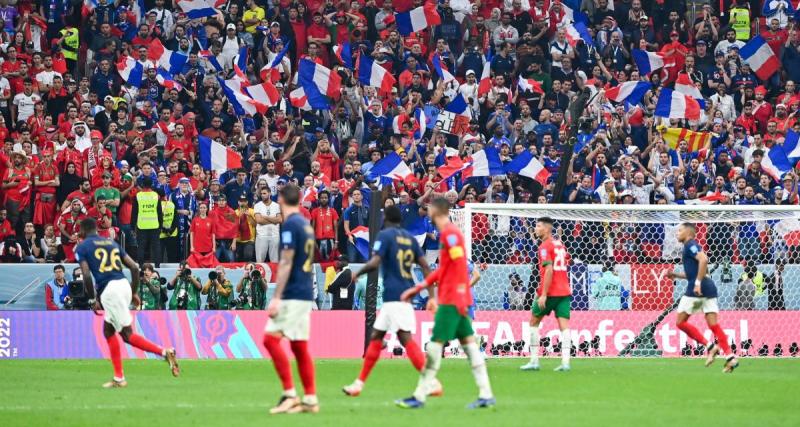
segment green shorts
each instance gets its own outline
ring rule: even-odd
[[[471,325],[471,319],[465,314],[461,315],[455,305],[440,305],[436,312],[434,320],[434,325],[431,339],[436,342],[445,343],[451,340],[465,338],[474,335],[474,331]]]
[[[544,317],[548,315],[552,312],[555,312],[555,316],[558,318],[570,319],[570,314],[571,296],[555,297],[548,297],[546,301],[544,309],[540,309],[538,302],[539,297],[537,296],[534,300],[532,307],[532,312],[535,317]]]

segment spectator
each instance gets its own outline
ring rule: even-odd
[[[318,206],[311,210],[311,221],[315,231],[315,237],[317,244],[317,249],[319,252],[319,261],[328,261],[332,259],[334,251],[337,246],[336,237],[336,225],[339,220],[339,215],[337,211],[330,206],[330,193],[324,190],[318,193]]]
[[[272,201],[271,194],[268,186],[260,190],[261,201],[255,204],[253,211],[256,225],[255,250],[255,259],[257,263],[268,262],[277,262],[279,258],[278,248],[279,244],[279,225],[283,222],[279,204]]]
[[[347,261],[343,256],[336,260],[335,267],[328,267],[336,269],[336,275],[326,288],[327,293],[331,294],[331,310],[352,310],[355,294],[355,285],[353,281],[353,274]]]
[[[27,263],[37,263],[44,262],[44,254],[36,236],[34,223],[25,223],[23,237],[19,240],[23,261]]]
[[[361,189],[355,188],[350,191],[350,198],[352,202],[348,208],[343,212],[344,232],[348,239],[347,250],[348,261],[352,263],[357,263],[366,261],[361,253],[356,249],[354,237],[351,232],[357,227],[362,226],[367,227],[369,224],[369,212],[368,208],[363,202],[363,195]]]
[[[237,219],[237,233],[235,243],[236,259],[239,261],[250,261],[255,259],[256,223],[254,209],[249,207],[247,196],[242,195],[239,199],[239,206],[235,212]]]
[[[619,276],[615,270],[614,265],[607,261],[603,266],[603,271],[602,275],[592,286],[591,291],[594,302],[592,309],[599,310],[612,310],[617,311],[621,309],[623,287]]]
[[[209,206],[205,203],[198,204],[198,215],[192,220],[189,237],[189,242],[190,253],[196,254],[200,256],[205,256],[216,250],[216,238],[213,233],[213,221],[208,215]]]
[[[235,211],[228,206],[226,196],[222,193],[217,200],[217,207],[211,212],[210,217],[213,223],[213,231],[216,241],[216,247],[215,255],[219,262],[233,262],[236,260],[234,254],[236,250],[236,240],[238,229],[238,218]]]
[[[527,294],[527,290],[523,283],[519,274],[515,272],[509,275],[509,287],[506,293],[506,304],[504,304],[504,309],[509,310],[524,310],[526,294]]]
[[[47,310],[63,310],[65,297],[67,296],[68,282],[65,276],[65,269],[63,265],[59,264],[53,268],[54,278],[51,280],[45,283],[45,299]]]

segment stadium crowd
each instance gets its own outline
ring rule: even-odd
[[[425,218],[425,204],[433,194],[443,194],[456,208],[468,202],[601,204],[710,203],[750,205],[799,203],[795,169],[765,162],[771,149],[798,141],[789,137],[799,130],[800,41],[792,3],[784,0],[699,2],[623,0],[446,0],[424,5],[422,0],[291,1],[237,0],[205,2],[216,10],[200,18],[182,2],[111,0],[65,1],[0,0],[0,132],[4,145],[0,155],[3,203],[0,212],[0,262],[73,262],[79,221],[88,216],[98,219],[101,234],[121,240],[138,262],[178,262],[195,255],[195,263],[277,261],[280,222],[276,191],[291,182],[304,189],[304,214],[312,220],[318,244],[317,261],[331,261],[341,254],[353,262],[365,261],[355,242],[356,228],[369,225],[372,169],[395,152],[414,174],[390,183],[386,203],[401,204],[406,227],[424,235],[424,248],[436,251],[436,230]],[[476,173],[479,151],[496,153],[502,169],[527,150],[546,173]],[[689,117],[673,105],[666,117],[658,114],[659,95],[686,82],[703,110]],[[778,70],[768,76],[744,59],[741,50],[760,34],[778,61]],[[637,102],[607,100],[606,92],[634,80],[648,84]],[[312,88],[298,73],[304,60],[318,73],[325,67],[340,78],[313,79]],[[570,116],[570,106],[586,87],[591,97],[580,118]],[[269,102],[231,86],[230,82],[269,88]],[[229,162],[239,154],[241,167],[218,167],[219,146]],[[568,168],[563,194],[554,194],[560,169]],[[316,90],[330,109],[308,108]],[[582,122],[576,141],[568,141],[569,123]],[[564,150],[575,150],[568,165],[561,164]],[[354,70],[372,59],[371,70]]]

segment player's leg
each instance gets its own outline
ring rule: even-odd
[[[716,309],[716,301],[714,301],[713,306],[710,311],[705,313],[706,322],[709,328],[715,336],[718,342],[717,346],[721,349],[721,353],[726,357],[726,362],[722,372],[728,373],[732,372],[739,364],[735,355],[731,350],[727,336],[718,323],[718,309]],[[709,360],[705,363],[708,367],[713,361],[713,357],[709,350]]]
[[[493,407],[496,403],[493,394],[484,357],[474,337],[474,331],[471,325],[471,320],[463,315],[457,329],[456,334],[469,360],[474,379],[479,391],[478,399],[470,404],[468,408],[472,409]]]
[[[112,381],[108,382],[103,385],[104,388],[115,388],[127,386],[123,370],[120,344],[114,326],[107,322],[104,322],[103,327],[103,332],[109,348],[109,353],[113,368],[114,374]]]
[[[283,413],[295,406],[299,405],[299,399],[295,388],[294,387],[290,363],[286,354],[281,345],[281,340],[283,336],[280,331],[268,331],[264,335],[263,343],[269,354],[277,374],[282,384],[283,392],[278,404],[269,410],[271,414]],[[270,325],[274,322],[270,320]]]
[[[405,349],[410,361],[415,368],[420,372],[424,369],[425,361],[425,355],[420,348],[414,339],[411,332],[406,330],[397,330],[398,339]],[[428,396],[439,397],[443,395],[443,389],[441,384],[435,377],[429,386]]]
[[[313,302],[309,301],[287,300],[282,303],[287,309],[286,323],[283,328],[283,333],[290,342],[290,346],[296,360],[299,373],[304,390],[304,395],[300,404],[288,409],[286,413],[297,413],[302,412],[315,413],[319,412],[319,402],[316,394],[315,373],[315,366],[308,347],[308,341],[310,337],[310,315],[312,310]]]
[[[697,343],[707,347],[708,346],[708,342],[698,329],[688,322],[690,315],[696,311],[696,303],[695,298],[692,297],[682,296],[677,311],[676,324],[677,328],[684,332],[688,336],[697,342]]]
[[[530,361],[526,364],[520,367],[521,370],[539,370],[540,368],[539,360],[540,336],[540,325],[544,316],[543,311],[538,308],[538,304],[534,301],[530,323],[529,324],[530,328],[529,337],[530,357]]]
[[[560,297],[553,299],[554,308],[553,307],[561,335],[561,352],[562,360],[560,366],[555,369],[557,371],[570,371],[570,360],[572,344],[571,337],[571,331],[569,327],[571,297]]]
[[[175,377],[180,376],[180,369],[177,360],[176,353],[174,348],[164,348],[150,341],[141,335],[134,333],[130,325],[120,329],[120,335],[126,343],[147,352],[160,355],[169,363],[170,370]]]
[[[359,396],[368,377],[372,369],[379,359],[383,344],[383,340],[386,332],[373,327],[369,342],[364,357],[362,368],[358,377],[352,384],[343,387],[342,389],[345,394],[354,397]]]

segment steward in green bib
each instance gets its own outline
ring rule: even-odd
[[[60,38],[58,41],[58,46],[59,46],[67,64],[68,71],[74,73],[78,58],[79,46],[79,29],[72,27],[63,28],[59,33]]]
[[[729,26],[735,31],[737,40],[746,42],[750,39],[751,29],[751,13],[746,0],[737,0],[735,5],[730,9]]]
[[[156,268],[160,267],[161,257],[160,236],[163,219],[162,207],[159,196],[152,188],[152,179],[149,177],[144,177],[142,181],[142,186],[134,198],[134,205],[132,209],[132,223],[135,227],[136,233],[136,239],[138,243],[137,254],[137,262],[141,263],[145,262],[145,251],[149,249],[149,258],[154,263]]]
[[[157,191],[161,199],[161,207],[163,215],[162,220],[160,238],[162,250],[163,250],[162,261],[171,263],[178,261],[178,235],[177,222],[175,219],[175,204],[165,194],[160,188]]]

